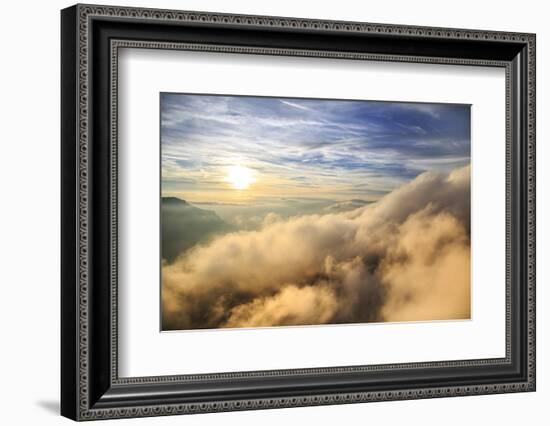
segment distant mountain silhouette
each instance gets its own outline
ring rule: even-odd
[[[184,200],[174,197],[163,197],[161,201],[162,247],[162,258],[168,261],[174,260],[177,256],[198,243],[204,242],[216,235],[225,233],[235,230],[232,226],[222,220],[215,212],[198,208]]]
[[[186,201],[182,199],[175,197],[162,197],[162,200],[163,206],[166,205],[180,205],[178,206],[185,205],[190,206],[190,204]]]
[[[325,212],[333,213],[337,213],[354,210],[358,208],[365,206],[373,202],[360,199],[351,199],[351,200],[339,202],[326,207],[324,209]]]

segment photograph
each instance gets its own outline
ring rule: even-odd
[[[471,319],[470,221],[471,201],[471,104],[405,102],[401,101],[251,96],[232,94],[159,93],[161,164],[160,215],[161,331],[431,321]]]
[[[13,210],[17,216],[41,206],[57,205],[51,226],[38,214],[40,232],[57,231],[59,251],[51,249],[55,235],[37,239],[53,257],[38,267],[18,267],[11,282],[20,283],[22,271],[36,271],[33,283],[51,282],[45,274],[49,266],[59,274],[60,292],[38,284],[35,311],[59,305],[60,313],[51,322],[59,338],[39,332],[23,350],[33,354],[44,339],[58,344],[40,367],[46,375],[32,383],[38,411],[59,401],[60,415],[78,421],[202,414],[205,421],[225,415],[267,424],[280,421],[273,409],[321,406],[328,425],[364,408],[343,405],[368,403],[368,419],[388,421],[388,411],[398,414],[390,424],[415,418],[414,409],[433,403],[435,420],[452,412],[475,416],[477,408],[497,414],[496,422],[512,424],[539,417],[541,369],[537,362],[537,331],[545,335],[545,321],[537,321],[537,254],[537,215],[547,217],[536,192],[547,186],[536,174],[537,107],[537,75],[546,75],[537,47],[550,41],[548,26],[529,4],[509,10],[458,8],[450,15],[435,7],[371,5],[349,9],[340,4],[332,11],[292,2],[294,8],[213,4],[204,10],[164,9],[162,4],[125,6],[85,4],[63,5],[53,25],[44,9],[33,26],[60,43],[52,54],[41,42],[34,55],[18,55],[14,72],[33,67],[27,59],[60,59],[40,83],[48,93],[32,90],[37,101],[61,108],[41,108],[32,121],[16,107],[29,104],[15,80],[12,110],[17,112],[12,140],[35,140],[40,166],[26,167],[29,151],[20,142],[10,159],[13,191],[30,202]],[[44,163],[54,178],[60,204],[43,190]],[[48,126],[60,136],[60,149],[49,148]],[[13,319],[21,317],[21,297],[6,297],[14,307]],[[11,226],[16,234],[11,252],[21,252],[21,227]],[[31,413],[23,404],[15,404],[14,416]],[[41,386],[46,383],[56,394],[42,396]],[[9,389],[29,381],[16,376]],[[457,425],[473,420],[459,415]]]

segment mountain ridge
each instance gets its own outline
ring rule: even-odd
[[[170,262],[190,248],[200,243],[204,243],[215,236],[233,231],[234,227],[221,219],[214,211],[210,210],[202,209],[193,205],[185,200],[177,197],[161,197],[161,221],[162,243],[162,258]]]

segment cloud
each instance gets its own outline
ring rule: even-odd
[[[395,321],[461,319],[470,318],[470,167],[466,166],[446,174],[427,172],[385,196],[377,202],[348,212],[320,215],[308,215],[286,219],[266,220],[259,230],[227,234],[212,241],[207,245],[195,247],[174,261],[162,266],[162,306],[163,330],[182,329]]]
[[[271,297],[263,297],[255,299],[251,302],[237,306],[231,310],[231,314],[225,325],[229,327],[249,327],[268,326],[287,323],[296,325],[311,324],[322,324],[328,322],[334,315],[338,307],[338,301],[330,287],[326,286],[320,286],[316,287],[310,286],[300,288],[293,285],[288,285]]]
[[[400,228],[396,237],[396,243],[389,248],[380,266],[380,278],[388,285],[387,296],[381,309],[382,317],[388,321],[427,320],[462,318],[470,318],[470,252],[469,239],[465,229],[453,215],[446,213],[433,214],[431,205],[425,209],[411,216]]]

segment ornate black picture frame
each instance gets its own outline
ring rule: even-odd
[[[535,34],[517,33],[222,14],[86,5],[77,5],[61,11],[62,97],[62,179],[61,388],[61,414],[75,420],[86,420],[378,401],[528,391],[535,391]],[[120,378],[118,374],[117,279],[117,60],[119,48],[178,49],[255,54],[464,65],[483,65],[506,69],[506,204],[506,352],[505,358],[418,363],[353,366],[327,366],[323,368],[172,376]]]

